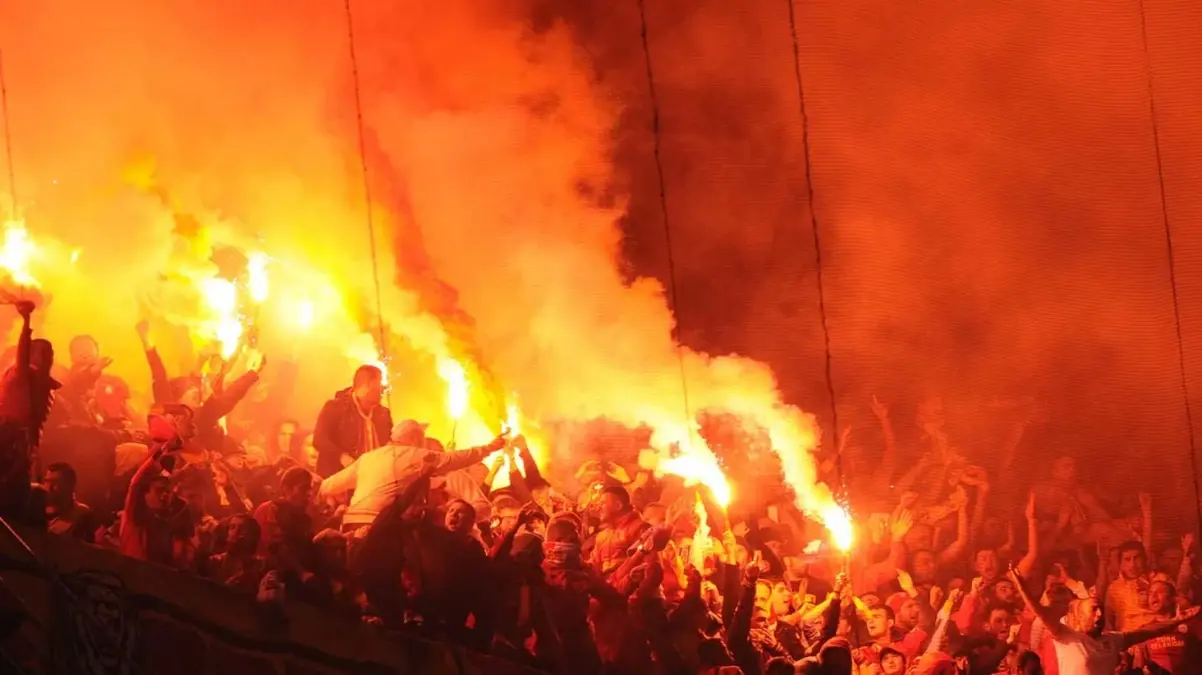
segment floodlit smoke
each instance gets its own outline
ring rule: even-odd
[[[620,269],[626,176],[615,172],[615,140],[624,109],[617,91],[596,81],[593,61],[566,23],[543,18],[535,26],[522,3],[455,0],[439,3],[357,3],[355,16],[370,178],[375,200],[385,325],[412,356],[393,383],[404,409],[393,413],[447,423],[445,389],[435,365],[454,358],[491,398],[456,423],[461,443],[482,440],[502,427],[508,402],[519,401],[523,418],[534,421],[606,419],[655,427],[655,445],[713,460],[686,420],[685,387],[690,412],[723,408],[766,426],[803,505],[819,513],[830,494],[817,488],[809,453],[819,441],[813,418],[782,402],[770,367],[748,359],[678,350],[662,284],[647,277],[628,282]],[[15,152],[25,219],[34,235],[84,251],[72,271],[43,270],[56,294],[45,326],[55,340],[90,331],[135,385],[146,378],[130,327],[145,315],[176,327],[204,308],[190,281],[222,274],[210,254],[225,245],[253,258],[268,282],[252,284],[263,300],[263,351],[303,360],[300,409],[309,414],[333,390],[345,385],[355,361],[372,360],[374,280],[366,229],[345,25],[340,3],[257,0],[232,10],[209,4],[117,2],[96,10],[59,0],[5,7],[0,33],[9,71]]]

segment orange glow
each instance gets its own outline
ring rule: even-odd
[[[31,260],[37,255],[38,251],[23,223],[16,221],[8,221],[4,224],[3,245],[0,249],[0,268],[4,269],[17,285],[27,287],[38,287],[39,283],[32,275],[30,269]]]
[[[446,401],[447,413],[450,418],[456,421],[460,420],[467,411],[469,402],[469,382],[463,366],[455,359],[448,357],[439,358],[437,368],[439,376],[444,380],[447,386]]]

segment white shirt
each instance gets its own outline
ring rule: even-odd
[[[477,509],[477,518],[488,517],[487,501],[469,477],[451,475],[484,459],[490,451],[486,448],[476,448],[450,452],[439,452],[417,447],[389,444],[363,454],[348,466],[324,480],[319,490],[319,496],[330,496],[354,490],[351,501],[343,517],[343,523],[351,525],[367,525],[405,489],[425,471],[429,470],[432,474],[446,476],[446,490],[454,496],[469,502]]]
[[[1123,638],[1120,632],[1103,632],[1098,639],[1063,626],[1060,635],[1053,635],[1054,645],[1060,675],[1113,675],[1119,663],[1120,654],[1123,650]]]

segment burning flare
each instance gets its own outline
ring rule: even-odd
[[[449,357],[443,357],[438,360],[437,367],[438,374],[445,382],[447,386],[447,395],[446,406],[448,416],[457,423],[468,410],[469,398],[469,384],[465,369],[457,360]]]
[[[32,275],[30,268],[31,260],[38,254],[38,250],[23,223],[14,220],[10,220],[4,223],[3,246],[0,250],[0,268],[4,269],[18,286],[24,287],[35,288],[40,285]]]

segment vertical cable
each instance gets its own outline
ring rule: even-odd
[[[1175,255],[1174,243],[1171,224],[1168,212],[1162,152],[1154,87],[1152,62],[1149,45],[1146,13],[1144,0],[1138,0],[1142,43],[1145,59],[1148,107],[1157,173],[1162,222],[1168,266],[1181,389],[1187,425],[1192,479],[1195,495],[1194,503],[1197,527],[1202,529],[1202,491],[1200,487],[1194,422],[1188,382]]]
[[[350,62],[352,75],[360,164],[365,202],[366,225],[368,230],[378,329],[379,350],[381,357],[387,368],[388,354],[387,339],[382,311],[382,300],[375,227],[373,202],[367,162],[364,120],[361,89],[351,0],[344,0],[344,4]],[[391,386],[388,390],[389,404],[391,405]]]
[[[664,238],[666,243],[669,278],[669,292],[674,316],[673,335],[680,373],[685,420],[688,427],[687,443],[691,443],[695,422],[692,417],[687,382],[684,348],[681,338],[680,321],[681,310],[678,299],[678,287],[672,236],[666,196],[666,184],[661,155],[661,127],[660,106],[649,45],[645,0],[637,0],[641,27],[641,41],[650,101],[652,105],[653,155],[658,181],[658,195],[663,227]]]
[[[785,0],[788,8],[788,17],[792,41],[795,80],[802,131],[802,143],[804,163],[804,179],[809,209],[809,224],[812,236],[820,321],[824,342],[825,378],[830,404],[830,412],[832,423],[832,437],[838,438],[841,431],[839,425],[833,374],[833,356],[824,282],[824,273],[819,220],[815,206],[811,147],[809,135],[810,127],[807,111],[804,84],[802,74],[799,41],[794,0]],[[841,500],[846,508],[847,492],[842,460],[842,448],[836,448],[835,465]]]
[[[11,133],[10,113],[8,103],[8,95],[2,50],[0,50],[0,112],[5,120],[3,130],[5,141],[8,184],[10,194],[11,218],[15,219],[18,217],[17,210],[17,195]]]

